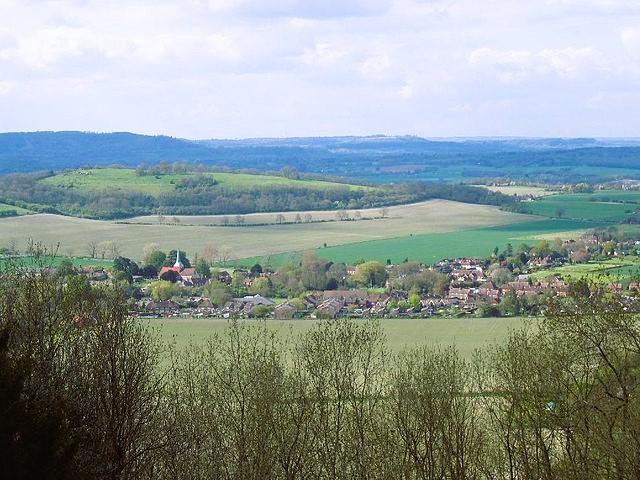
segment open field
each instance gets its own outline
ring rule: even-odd
[[[42,180],[43,183],[86,192],[103,190],[108,189],[143,193],[155,196],[174,191],[181,180],[195,177],[202,174],[192,173],[184,174],[138,175],[135,170],[122,168],[102,168],[100,169],[83,169],[60,173]],[[246,188],[258,185],[262,187],[267,186],[294,186],[318,188],[340,188],[363,189],[371,187],[356,186],[338,183],[308,180],[295,180],[277,176],[234,173],[205,173],[214,178],[218,184]]]
[[[113,267],[113,260],[108,260],[85,258],[79,258],[59,256],[48,256],[40,258],[36,261],[32,256],[19,256],[17,257],[0,257],[0,269],[10,268],[10,266],[16,266],[22,268],[39,267],[57,267],[64,261],[69,261],[76,267],[92,266],[101,267]]]
[[[0,203],[0,212],[4,212],[14,210],[12,211],[16,211],[18,215],[27,215],[32,213],[34,213],[29,210],[11,205],[10,204]]]
[[[583,278],[604,283],[628,281],[632,275],[636,275],[640,274],[640,257],[626,256],[621,258],[615,258],[605,261],[591,262],[580,264],[567,265],[534,273],[531,278],[538,280],[542,280],[551,277],[561,277],[567,280],[577,280]]]
[[[413,204],[385,207],[385,218],[381,218],[383,209],[377,208],[345,211],[352,221],[340,221],[340,230],[349,231],[371,230],[371,234],[380,226],[392,231],[410,233],[454,231],[481,225],[494,225],[528,220],[532,217],[500,211],[496,207],[462,203],[443,200],[431,200]],[[177,218],[180,225],[223,225],[225,216],[231,225],[236,224],[236,217],[241,217],[244,225],[280,224],[276,218],[279,214],[284,217],[283,223],[294,222],[297,215],[303,219],[309,214],[312,222],[336,222],[338,211],[325,211],[275,212],[240,215],[205,215],[201,216],[185,215],[170,216],[162,219],[162,223],[174,223]],[[126,219],[126,223],[161,224],[159,216],[142,216]],[[327,224],[321,228],[332,228]],[[299,227],[304,229],[305,225]]]
[[[526,209],[533,214],[551,217],[561,216],[565,218],[580,220],[618,222],[628,217],[640,209],[640,191],[600,191],[593,193],[561,194],[545,197],[526,204]]]
[[[506,195],[527,196],[541,197],[556,194],[556,191],[549,190],[543,187],[539,187],[523,185],[480,185],[483,187],[495,192],[499,192]]]
[[[562,236],[568,231],[578,233],[593,228],[597,224],[568,220],[547,219],[469,230],[406,236],[388,239],[376,240],[317,249],[317,254],[332,261],[350,263],[359,259],[376,260],[384,263],[388,259],[395,263],[400,263],[406,258],[413,261],[419,261],[430,264],[445,258],[451,258],[464,256],[477,257],[488,257],[496,246],[503,250],[509,242],[515,247],[523,243],[535,244],[539,235]],[[299,251],[288,255],[275,255],[268,258],[250,258],[243,261],[243,265],[251,265],[257,261],[277,266],[301,255]]]
[[[390,352],[397,353],[407,348],[423,346],[442,346],[455,345],[463,356],[470,358],[475,350],[503,341],[511,330],[522,328],[527,321],[536,321],[519,318],[465,318],[461,319],[447,318],[434,318],[432,319],[383,319],[379,321],[386,336],[386,346]],[[181,319],[156,319],[148,320],[151,326],[156,328],[162,340],[174,343],[179,347],[184,347],[191,343],[204,343],[208,337],[214,334],[223,334],[229,323],[229,320],[185,318]],[[266,327],[275,331],[282,340],[293,339],[311,329],[318,322],[315,320],[266,320]],[[249,324],[257,324],[257,320],[240,320]]]
[[[87,255],[89,243],[111,241],[116,245],[119,253],[134,259],[141,259],[143,246],[148,243],[157,243],[162,250],[179,248],[185,250],[191,255],[200,252],[208,242],[220,250],[224,248],[231,258],[241,258],[320,248],[325,244],[332,246],[351,243],[430,233],[454,232],[469,229],[531,221],[533,217],[501,211],[497,207],[461,203],[442,200],[434,200],[416,204],[389,208],[389,217],[369,220],[320,223],[221,227],[174,225],[141,225],[92,220],[46,214],[0,219],[0,246],[7,245],[13,240],[18,241],[18,248],[24,248],[28,238],[53,246],[60,244],[59,253],[70,256]]]

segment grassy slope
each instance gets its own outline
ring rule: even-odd
[[[33,257],[25,256],[24,257],[0,258],[0,269],[4,269],[14,267],[24,268],[37,267],[57,267],[64,261],[70,261],[76,267],[92,266],[105,268],[113,266],[113,260],[109,260],[82,258],[77,258],[62,256],[49,256],[35,260]]]
[[[302,225],[297,227],[302,232],[308,229],[320,228],[329,233],[336,233],[336,228],[343,232],[358,233],[366,232],[369,238],[383,238],[405,234],[414,234],[452,231],[481,226],[520,222],[535,218],[501,211],[495,207],[440,200],[433,200],[411,204],[388,207],[385,220],[381,218],[381,209],[377,208],[346,211],[351,218],[355,218],[355,212],[359,213],[361,218],[371,222],[356,221],[335,223],[337,211],[282,212],[286,222],[293,222],[297,214],[304,216],[309,213],[314,221],[330,221],[334,223],[316,227]],[[231,225],[235,223],[235,215],[205,215],[203,216],[174,216],[164,219],[164,223],[173,222],[176,217],[181,225],[221,225],[224,217],[228,217]],[[246,225],[276,223],[277,212],[241,215]],[[143,216],[127,219],[126,223],[159,223],[158,216]],[[335,244],[330,238],[328,243]]]
[[[627,256],[622,258],[613,258],[609,260],[589,263],[568,265],[538,272],[532,275],[534,279],[544,279],[550,277],[560,276],[566,279],[571,279],[588,278],[595,281],[607,283],[620,281],[623,282],[630,279],[632,275],[638,275],[640,272],[640,257]]]
[[[65,172],[43,179],[42,182],[67,188],[72,188],[81,191],[96,191],[108,189],[116,189],[124,191],[139,192],[155,196],[174,191],[181,179],[195,176],[198,174],[169,174],[156,176],[150,175],[137,175],[134,169],[114,168],[105,168],[101,169],[90,169]],[[244,188],[249,188],[255,186],[296,186],[314,188],[344,188],[361,189],[365,187],[329,182],[306,180],[294,180],[276,176],[233,173],[210,173],[219,184]]]
[[[229,246],[235,258],[241,258],[318,248],[324,244],[335,245],[426,233],[459,231],[465,229],[527,221],[533,217],[503,212],[495,207],[466,204],[441,200],[435,200],[407,206],[389,208],[389,218],[382,219],[342,222],[234,227],[224,227],[123,224],[52,215],[34,215],[0,220],[0,245],[7,245],[13,239],[19,242],[19,248],[24,248],[22,242],[29,238],[51,245],[61,242],[60,252],[69,255],[84,255],[90,242],[114,241],[123,255],[139,260],[145,243],[155,242],[164,250],[179,248],[185,250],[192,256],[209,242],[218,248]]]
[[[629,192],[619,191],[603,191],[591,194],[564,194],[549,196],[526,204],[527,209],[533,214],[551,217],[556,216],[559,208],[564,209],[563,217],[572,219],[598,221],[618,222],[626,218],[635,210],[640,208],[640,191]],[[625,203],[613,203],[614,201],[639,202],[635,204]]]
[[[592,223],[581,222],[570,220],[558,220],[547,219],[514,224],[453,232],[408,236],[318,249],[317,254],[335,262],[352,262],[361,258],[384,262],[390,258],[394,264],[407,259],[428,263],[432,263],[441,259],[464,256],[487,257],[496,246],[503,250],[509,242],[515,247],[524,242],[535,243],[539,234],[543,234],[561,236],[567,231],[583,231],[592,227]],[[296,255],[280,255],[269,258],[275,266]],[[252,258],[245,262],[249,264],[261,259]]]
[[[34,213],[29,210],[11,205],[2,203],[0,203],[0,212],[14,210],[16,211],[18,215],[27,215],[32,213]]]
[[[465,357],[470,358],[476,349],[503,341],[511,330],[522,328],[527,320],[520,318],[505,318],[483,319],[467,318],[461,319],[439,318],[437,319],[384,319],[379,321],[386,336],[386,345],[390,352],[398,352],[406,348],[422,346],[442,346],[455,345]],[[155,319],[149,321],[152,327],[156,327],[162,339],[171,342],[182,348],[191,343],[204,343],[211,334],[223,334],[228,325],[228,321],[219,319]],[[317,322],[313,320],[296,320],[284,321],[270,320],[266,322],[267,327],[276,331],[281,339],[293,339],[312,328]],[[249,325],[257,322],[254,320],[245,320]]]
[[[480,185],[492,191],[502,193],[506,195],[526,196],[531,195],[536,196],[545,196],[552,195],[557,192],[541,187],[522,185],[498,185],[494,186]]]

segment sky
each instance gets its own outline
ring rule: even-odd
[[[71,130],[107,132],[126,131],[196,139],[387,134],[432,137],[467,136],[606,137],[640,137],[640,0],[185,0],[179,1],[153,0],[0,0],[0,131]]]

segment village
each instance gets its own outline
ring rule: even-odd
[[[398,265],[362,261],[355,265],[334,264],[314,255],[307,255],[297,266],[273,270],[257,264],[249,269],[214,269],[199,258],[194,268],[180,249],[159,255],[165,264],[156,270],[148,265],[140,269],[130,259],[116,258],[113,269],[87,267],[77,270],[93,283],[125,278],[129,281],[135,314],[141,317],[273,318],[278,319],[358,317],[389,318],[447,316],[477,316],[482,317],[539,315],[549,297],[567,297],[571,287],[570,281],[559,275],[540,275],[566,265],[598,258],[637,257],[640,250],[640,240],[617,241],[615,237],[598,232],[588,232],[578,240],[541,242],[533,247],[524,244],[516,250],[510,245],[502,253],[497,249],[486,259],[467,258],[445,259],[431,266],[408,261]],[[638,294],[638,279],[634,276],[627,282],[612,281],[604,283],[606,288],[616,293]]]

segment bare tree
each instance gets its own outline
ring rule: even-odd
[[[213,243],[209,242],[205,244],[205,245],[202,252],[202,258],[209,264],[213,264],[215,261],[217,257],[218,252]]]
[[[232,258],[232,249],[231,247],[227,245],[223,245],[219,250],[219,258],[221,263],[225,263],[231,260]]]
[[[87,251],[88,257],[92,258],[96,258],[98,250],[98,244],[97,242],[92,240],[88,243],[87,247]]]
[[[149,261],[149,257],[154,251],[158,251],[160,249],[160,245],[156,242],[152,242],[144,245],[143,250],[143,260],[146,265]]]
[[[340,210],[336,212],[336,219],[340,221],[345,221],[350,219],[348,212],[344,210]]]

